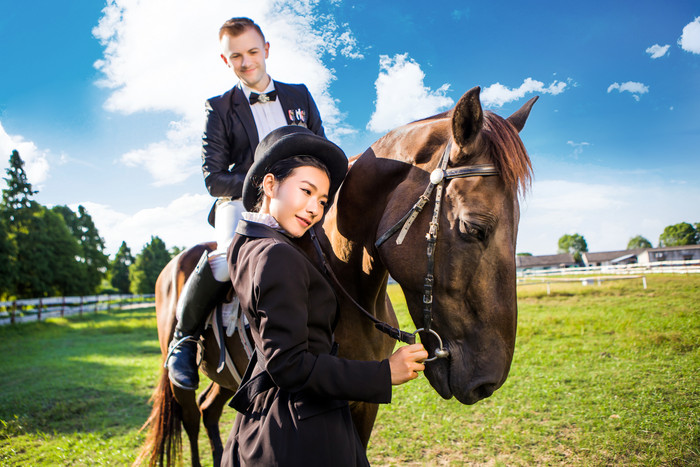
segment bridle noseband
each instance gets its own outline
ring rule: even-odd
[[[401,230],[396,240],[397,245],[401,245],[408,231],[417,217],[429,200],[434,189],[436,192],[434,209],[427,236],[427,270],[424,280],[423,305],[423,327],[411,333],[397,329],[379,320],[357,303],[343,287],[333,273],[322,252],[314,231],[311,229],[312,238],[329,274],[334,280],[336,284],[353,303],[361,311],[375,323],[375,327],[395,339],[408,343],[415,343],[415,335],[420,332],[428,332],[434,335],[438,340],[439,346],[435,351],[435,356],[424,361],[432,361],[438,358],[445,358],[450,355],[437,332],[431,329],[434,279],[435,253],[439,223],[439,217],[445,183],[452,179],[479,176],[491,176],[500,174],[494,165],[472,165],[451,169],[447,168],[452,144],[451,140],[446,146],[438,166],[431,174],[429,184],[412,208],[395,224],[376,241],[374,245],[377,249],[399,230]]]

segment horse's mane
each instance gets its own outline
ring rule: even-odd
[[[532,168],[531,161],[516,129],[507,120],[487,110],[484,114],[482,133],[491,146],[491,155],[494,163],[498,168],[503,181],[514,190],[523,195],[530,189],[532,178]]]

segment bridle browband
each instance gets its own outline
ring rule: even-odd
[[[340,289],[361,312],[374,322],[376,328],[393,338],[410,344],[415,342],[415,335],[422,331],[432,333],[438,340],[439,346],[435,351],[435,356],[424,361],[432,361],[438,358],[445,358],[449,356],[449,351],[444,347],[441,337],[431,328],[432,322],[432,309],[433,297],[435,249],[439,224],[439,217],[444,187],[448,181],[457,178],[464,178],[478,176],[491,176],[500,174],[494,165],[472,165],[451,169],[447,168],[452,144],[451,140],[446,146],[438,166],[431,174],[429,184],[412,208],[395,224],[376,241],[374,245],[377,249],[400,229],[396,244],[401,245],[408,231],[417,217],[429,200],[434,189],[436,192],[434,209],[427,236],[427,270],[424,280],[423,305],[423,327],[411,333],[395,328],[388,324],[379,320],[360,305],[345,289],[334,274],[321,249],[313,228],[310,231],[313,242],[329,275]]]

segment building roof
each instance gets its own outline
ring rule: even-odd
[[[575,265],[576,262],[571,254],[568,253],[564,254],[549,255],[533,256],[516,256],[516,268],[554,267],[562,267]]]
[[[635,249],[631,250],[622,250],[603,252],[597,252],[593,253],[589,252],[582,253],[582,258],[586,264],[606,262],[611,262],[622,259],[622,257],[630,257],[631,255],[635,256],[642,253],[645,249]]]
[[[672,251],[689,250],[693,250],[700,249],[700,245],[685,245],[681,246],[676,246],[666,247],[652,248],[646,249],[649,251],[657,252]]]

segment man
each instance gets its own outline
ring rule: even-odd
[[[204,255],[184,286],[177,305],[177,324],[166,362],[171,382],[184,389],[196,389],[198,385],[198,373],[196,365],[196,346],[206,318],[216,304],[223,299],[230,285],[226,253],[244,209],[241,200],[242,186],[247,172],[253,162],[253,155],[258,144],[270,131],[285,125],[302,125],[320,136],[325,136],[318,109],[306,86],[302,84],[286,84],[272,80],[265,70],[270,46],[265,39],[260,27],[248,18],[232,18],[224,23],[219,32],[223,61],[238,77],[239,83],[229,91],[206,102],[206,124],[202,142],[202,166],[206,188],[217,199],[209,215],[209,222],[215,227],[217,250]]]

